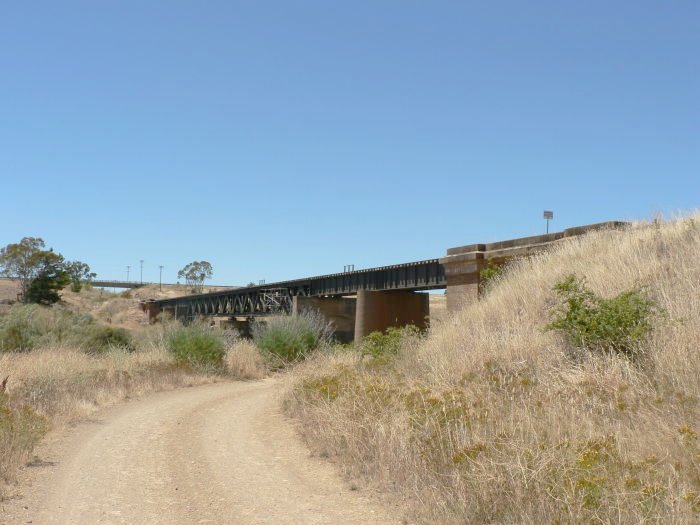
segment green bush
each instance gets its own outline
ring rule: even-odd
[[[555,285],[554,289],[559,297],[559,304],[554,313],[552,321],[546,326],[546,330],[557,330],[563,332],[573,347],[599,353],[615,353],[633,357],[638,352],[640,343],[645,339],[652,327],[652,318],[661,312],[655,301],[647,296],[646,289],[637,287],[608,299],[597,296],[586,286],[585,281],[572,274]]]
[[[135,349],[130,336],[125,329],[99,325],[88,315],[77,315],[60,308],[35,305],[16,305],[4,316],[0,317],[0,351],[28,351],[35,348],[56,345],[67,345],[81,348],[91,352],[100,352],[115,347],[131,350]]]
[[[420,333],[417,327],[413,325],[409,325],[404,327],[390,327],[384,332],[375,331],[364,337],[360,343],[360,348],[363,356],[371,356],[376,359],[386,359],[397,354],[405,340],[412,337],[417,337]]]
[[[221,338],[209,328],[202,325],[195,324],[179,327],[168,337],[167,344],[168,349],[175,357],[178,363],[200,368],[221,368],[226,353],[225,346]]]
[[[37,322],[37,315],[41,312],[41,307],[34,305],[17,305],[12,307],[8,313],[0,318],[0,351],[27,351],[33,349],[36,345],[37,340],[42,334]]]
[[[303,359],[310,353],[321,345],[330,341],[332,337],[332,326],[324,320],[320,313],[312,310],[303,312],[300,316],[283,316],[270,318],[266,323],[255,323],[253,327],[253,339],[260,350],[270,358],[278,363],[285,364]]]
[[[80,345],[88,351],[94,353],[103,352],[115,348],[121,349],[134,352],[135,348],[132,339],[128,331],[122,328],[94,324],[86,327],[80,341]]]

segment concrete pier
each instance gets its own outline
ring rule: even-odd
[[[421,329],[426,328],[428,324],[429,308],[429,294],[406,291],[372,291],[360,290],[357,294],[357,303],[354,336],[355,341],[359,341],[363,337],[375,331],[383,331],[390,327],[398,327],[412,324]]]
[[[353,340],[355,329],[356,307],[356,299],[353,297],[316,297],[296,296],[293,298],[292,315],[297,316],[305,310],[315,310],[321,313],[325,319],[332,322],[335,333],[335,338],[340,342],[347,343]]]

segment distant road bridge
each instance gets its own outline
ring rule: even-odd
[[[150,285],[171,286],[175,286],[178,284],[168,283],[129,281],[110,280],[92,280],[88,282],[94,287],[107,288],[119,288],[134,289]],[[214,285],[207,285],[208,288],[228,288],[232,289],[237,288],[232,286]]]
[[[122,288],[133,289],[145,286],[152,283],[129,281],[105,280],[91,280],[90,283],[93,287],[110,288]]]
[[[443,258],[319,276],[168,299],[145,301],[141,304],[153,322],[161,312],[181,321],[207,316],[229,317],[234,325],[236,318],[250,318],[280,314],[297,314],[307,308],[317,309],[335,324],[337,336],[342,340],[351,340],[388,327],[412,324],[422,327],[426,325],[429,312],[428,295],[416,292],[447,288],[447,308],[454,311],[479,297],[480,270],[487,264],[501,264],[514,257],[528,256],[556,243],[594,230],[620,228],[627,224],[615,221],[572,228],[560,232],[493,243],[475,244],[449,249]]]

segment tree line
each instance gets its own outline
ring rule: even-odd
[[[79,261],[68,261],[59,253],[55,252],[52,248],[46,249],[44,240],[37,237],[25,237],[18,243],[10,244],[0,249],[0,275],[19,281],[21,292],[20,297],[21,301],[27,303],[50,304],[57,302],[60,298],[59,291],[69,286],[73,292],[80,292],[84,282],[89,282],[97,275],[90,270],[89,264]]]
[[[53,304],[60,299],[59,291],[69,286],[73,292],[80,292],[84,283],[92,281],[96,275],[85,262],[77,261],[69,261],[52,248],[46,249],[45,241],[38,237],[25,237],[18,243],[9,244],[0,249],[0,275],[19,281],[21,291],[20,300],[26,303]],[[187,286],[191,287],[194,294],[202,291],[204,281],[211,278],[213,274],[212,265],[206,261],[192,261],[178,272],[178,278],[185,280]]]

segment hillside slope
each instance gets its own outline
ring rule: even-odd
[[[287,400],[288,411],[302,420],[308,442],[318,452],[336,458],[348,473],[412,498],[419,518],[442,523],[664,522],[691,523],[700,518],[700,262],[700,214],[677,221],[636,225],[623,231],[600,231],[567,242],[533,258],[516,262],[484,299],[440,324],[425,339],[408,338],[396,359],[367,360],[349,352],[320,356],[298,369]],[[652,334],[644,340],[635,359],[590,353],[573,355],[562,335],[545,329],[557,301],[553,286],[572,273],[583,279],[596,294],[608,298],[641,285],[664,313],[653,318]]]

